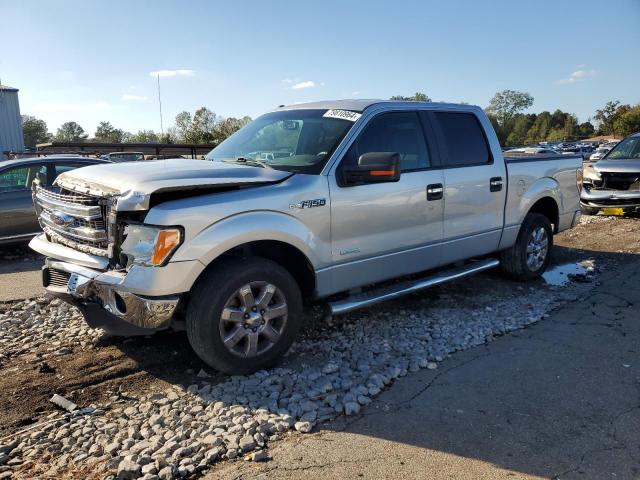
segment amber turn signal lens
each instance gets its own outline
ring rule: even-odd
[[[395,172],[394,170],[371,170],[370,173],[370,175],[375,176],[392,176],[396,173]]]
[[[176,229],[171,230],[161,230],[158,234],[155,248],[150,262],[154,265],[161,265],[165,260],[180,243],[180,231]]]

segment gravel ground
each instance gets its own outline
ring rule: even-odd
[[[525,285],[508,282],[494,274],[479,275],[329,321],[315,315],[302,339],[296,343],[280,367],[247,376],[210,375],[191,355],[185,362],[184,334],[165,334],[131,342],[137,351],[155,350],[167,363],[177,365],[173,375],[164,375],[163,381],[129,382],[124,374],[118,387],[93,396],[87,393],[91,388],[73,388],[69,397],[80,406],[73,414],[50,410],[43,402],[53,393],[70,393],[55,386],[63,370],[77,358],[104,358],[104,365],[96,361],[90,374],[111,368],[103,351],[127,342],[115,341],[85,326],[76,310],[56,300],[43,298],[0,305],[0,370],[11,388],[1,386],[0,403],[7,410],[19,410],[19,405],[9,403],[16,398],[27,404],[36,397],[39,412],[3,431],[0,441],[0,478],[108,478],[162,478],[195,477],[220,460],[242,458],[258,461],[267,460],[266,443],[296,431],[306,433],[338,415],[354,415],[395,379],[423,368],[438,369],[438,362],[454,352],[492,341],[496,337],[543,319],[555,306],[584,297],[597,279],[599,269],[615,268],[616,260],[574,245],[574,249],[560,248],[554,253],[556,264],[588,260],[596,267],[562,287],[549,286],[540,281]],[[604,217],[587,218],[578,230],[603,232],[602,222],[618,222]],[[24,382],[25,371],[33,372],[34,387]],[[140,362],[131,369],[145,370],[144,355],[135,357]],[[637,230],[637,224],[620,223],[616,228]],[[84,374],[82,364],[74,370],[76,376]]]

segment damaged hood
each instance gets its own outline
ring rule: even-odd
[[[99,196],[118,196],[117,210],[148,210],[150,196],[155,193],[171,191],[183,191],[195,189],[215,190],[217,188],[275,183],[292,176],[290,172],[272,169],[203,160],[169,159],[171,160],[144,161],[94,165],[63,173],[56,179],[55,184],[72,191]]]
[[[640,173],[640,159],[618,159],[612,160],[604,159],[596,162],[592,167],[592,168],[599,173]]]

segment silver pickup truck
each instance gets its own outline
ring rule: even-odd
[[[575,225],[580,215],[579,194],[582,158],[568,156],[504,159],[496,135],[482,109],[472,105],[356,100],[283,106],[258,118],[211,151],[206,160],[168,160],[85,167],[59,176],[53,189],[34,184],[34,202],[44,233],[32,240],[31,247],[47,257],[42,279],[47,290],[78,306],[90,325],[127,335],[184,325],[193,349],[207,364],[226,373],[247,373],[273,365],[289,349],[301,325],[303,305],[322,301],[335,315],[457,278],[499,266],[516,281],[539,277],[548,264],[554,234]]]

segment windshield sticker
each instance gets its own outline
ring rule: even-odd
[[[323,116],[329,118],[334,118],[346,120],[354,122],[358,120],[362,114],[346,110],[335,109],[331,109],[326,112]]]

